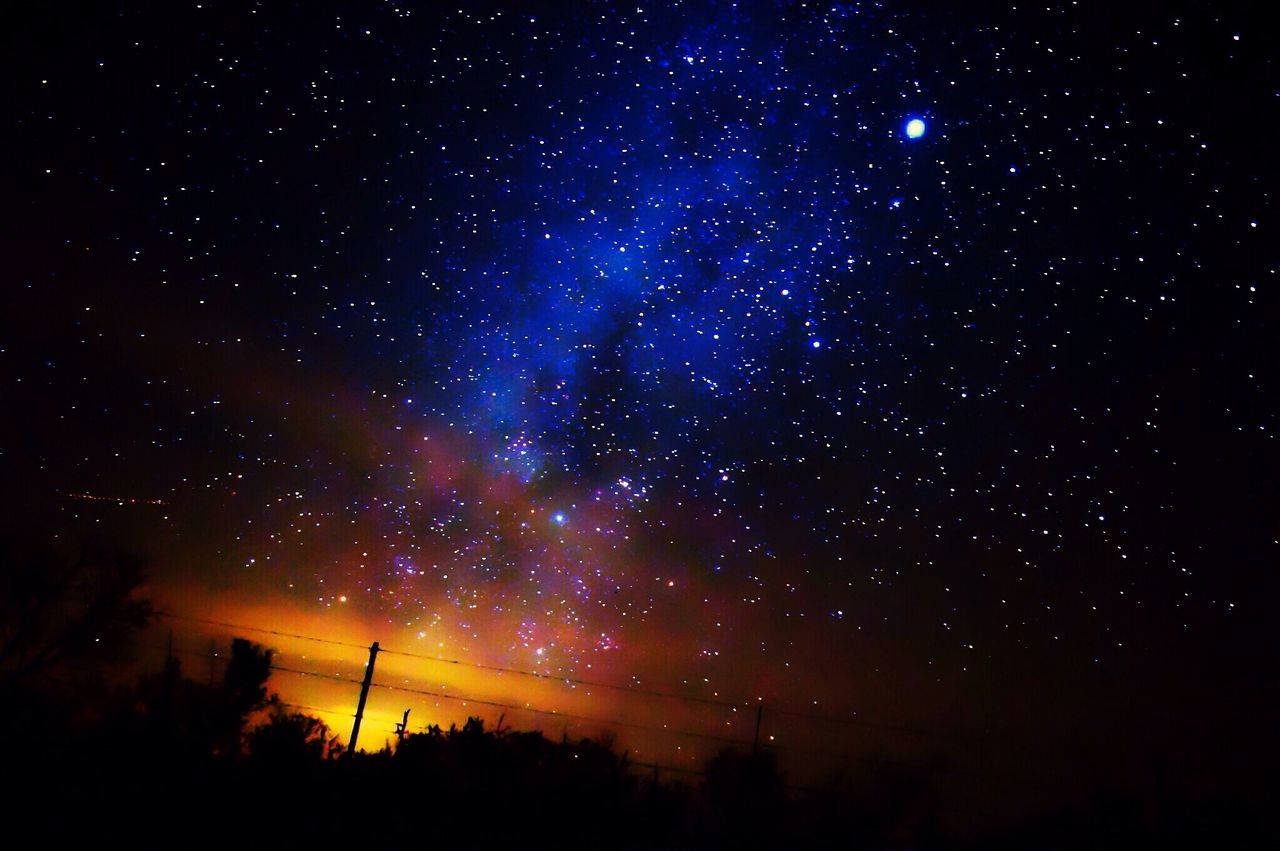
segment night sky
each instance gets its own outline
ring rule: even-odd
[[[6,30],[5,266],[0,346],[0,449],[7,519],[75,541],[91,535],[151,557],[156,597],[173,612],[741,705],[743,711],[518,677],[491,684],[441,669],[401,671],[404,682],[749,740],[758,698],[775,741],[852,754],[920,748],[876,723],[980,742],[990,772],[1114,778],[1166,751],[1187,783],[1217,784],[1274,737],[1280,547],[1274,130],[1280,83],[1258,14],[1218,4],[1052,3],[1028,4],[631,4],[161,3],[27,4]],[[636,734],[641,752],[668,764],[695,759],[689,740]],[[467,709],[439,701],[417,723],[463,721]],[[841,725],[770,713],[769,707],[873,723]]]

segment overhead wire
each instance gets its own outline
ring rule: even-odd
[[[743,740],[694,731],[649,725],[528,706],[431,690],[371,681],[370,687],[454,701],[532,713],[565,719],[631,728],[739,745],[747,744]],[[362,681],[351,677],[320,672],[310,672],[292,668],[272,665],[272,670],[304,676],[312,676],[359,685]]]
[[[753,743],[741,739],[690,730],[584,715],[445,692],[373,681],[369,687],[468,704],[473,704],[609,726],[635,729],[662,734],[712,741],[737,746],[746,746]],[[785,744],[771,740],[759,743],[761,747],[772,750],[857,762],[875,761],[869,757]],[[354,685],[363,685],[362,679],[321,671],[307,670],[271,663],[270,670],[305,677],[312,677]],[[176,654],[214,660],[225,660],[226,657],[205,652],[153,645],[144,645],[150,648]],[[281,702],[284,706],[344,717],[355,718],[354,714],[345,711],[286,702]],[[636,762],[632,764],[648,767],[699,774],[703,772],[666,765]],[[795,713],[776,710],[781,714],[800,714]]]
[[[568,684],[639,694],[736,710],[758,705],[758,701],[746,700],[739,702],[672,693],[635,686],[607,683],[475,662],[415,652],[379,647],[379,654],[395,655],[478,669],[561,682]],[[957,734],[919,727],[857,718],[847,718],[773,706],[769,708],[770,713],[847,726],[871,728],[910,735],[934,738],[958,738]],[[162,616],[233,629],[239,629],[368,651],[368,646],[350,642],[204,618],[165,612]]]

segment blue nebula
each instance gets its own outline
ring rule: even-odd
[[[913,140],[920,139],[925,135],[926,129],[926,124],[923,119],[917,117],[907,120],[904,126],[904,132],[907,138]]]
[[[595,93],[580,108],[612,128],[606,137],[541,116],[503,152],[503,168],[473,185],[444,160],[419,175],[435,192],[466,197],[464,215],[424,232],[439,258],[438,280],[411,290],[417,346],[410,365],[423,379],[406,384],[423,413],[472,434],[478,462],[543,489],[571,485],[594,490],[625,477],[651,475],[697,492],[703,488],[702,457],[752,454],[751,429],[725,426],[789,417],[797,394],[823,393],[812,370],[841,370],[841,381],[874,385],[883,328],[901,321],[900,294],[886,284],[902,258],[879,250],[888,228],[912,227],[914,220],[900,215],[881,222],[886,190],[896,212],[918,192],[907,172],[882,185],[878,170],[898,167],[904,134],[927,131],[922,105],[880,104],[875,111],[900,118],[898,134],[829,132],[836,117],[852,132],[858,120],[841,106],[810,112],[789,71],[749,51],[731,62],[742,73],[714,74],[702,55],[738,56],[737,31],[711,26],[684,40],[698,45],[636,68],[622,98]],[[846,57],[825,54],[809,72],[818,80],[842,80],[853,70]],[[826,355],[868,346],[871,357],[837,364]],[[552,505],[540,521],[552,529],[576,518],[557,519]],[[707,124],[700,116],[724,113]]]

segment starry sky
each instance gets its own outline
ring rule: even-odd
[[[1097,4],[592,3],[556,4],[99,3],[71,11],[29,4],[7,35],[6,266],[0,346],[0,456],[10,520],[69,538],[93,534],[151,556],[156,592],[171,610],[577,679],[743,704],[729,721],[680,702],[631,704],[622,690],[554,691],[555,683],[464,681],[470,691],[590,714],[749,736],[753,704],[981,737],[1012,766],[1049,740],[1114,754],[1117,741],[1260,741],[1264,703],[1275,698],[1278,540],[1274,146],[1278,78],[1256,11],[1214,3]],[[846,752],[899,747],[873,726],[808,731],[798,714],[773,730]],[[643,747],[670,764],[691,748],[658,736]]]

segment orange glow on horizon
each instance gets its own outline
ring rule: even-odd
[[[422,732],[428,725],[461,726],[470,717],[480,717],[491,730],[500,720],[504,728],[541,731],[549,737],[612,739],[634,757],[694,767],[732,739],[749,746],[754,712],[665,701],[644,693],[627,694],[626,685],[603,673],[565,675],[615,685],[616,689],[567,682],[550,671],[495,670],[506,662],[435,634],[425,638],[412,626],[397,627],[382,618],[363,616],[351,607],[307,605],[286,598],[241,600],[225,593],[197,602],[188,587],[179,593],[188,602],[171,604],[173,614],[201,619],[162,618],[148,647],[163,648],[162,634],[173,628],[175,650],[188,676],[198,679],[221,671],[219,658],[209,659],[211,649],[224,658],[231,637],[244,637],[274,651],[275,670],[268,686],[285,704],[322,720],[346,744],[370,645],[376,639],[381,647],[361,729],[360,750],[372,751],[394,742],[396,726],[409,708],[409,733]],[[683,729],[722,737],[727,741],[678,735],[669,731]],[[258,627],[261,631],[231,628],[202,621]]]

